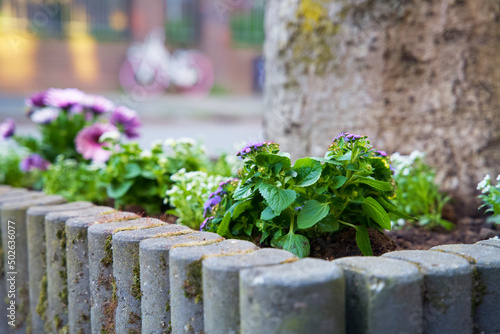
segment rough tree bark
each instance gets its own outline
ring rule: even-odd
[[[375,147],[391,152],[409,153],[415,149],[427,152],[427,161],[438,170],[437,178],[444,190],[451,192],[458,200],[463,213],[477,213],[476,184],[488,173],[495,177],[500,171],[500,0],[269,0],[267,5],[265,54],[267,79],[265,94],[266,111],[264,119],[266,139],[277,141],[295,158],[305,155],[322,155],[335,135],[342,131],[367,134]]]

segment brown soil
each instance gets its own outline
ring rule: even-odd
[[[396,230],[385,232],[397,245],[399,249],[412,249],[427,250],[437,245],[450,244],[471,244],[481,240],[488,239],[495,236],[500,236],[500,225],[496,226],[490,223],[486,223],[486,218],[473,218],[468,217],[457,220],[455,229],[451,231],[447,231],[443,229],[439,229],[431,230],[420,227],[405,226],[402,230]]]
[[[356,234],[356,229],[349,228],[333,234],[325,238],[310,239],[311,247],[311,251],[310,256],[312,257],[330,260],[348,256],[361,256],[362,254],[357,246],[355,238]],[[387,252],[393,251],[397,249],[396,243],[387,236],[373,229],[368,229],[369,235],[374,256],[382,255]]]
[[[500,236],[500,225],[496,226],[490,223],[487,223],[485,218],[473,218],[467,217],[458,220],[455,229],[451,231],[447,231],[441,228],[432,230],[417,226],[407,225],[399,230],[388,231],[383,234],[375,230],[369,230],[370,239],[374,255],[377,256],[395,250],[427,250],[435,246],[446,244],[472,244],[478,241],[488,239],[495,236]],[[361,256],[362,254],[356,245],[355,236],[356,233],[354,229],[347,229],[324,238],[318,238],[311,240],[311,257],[320,258],[329,260],[349,256]]]

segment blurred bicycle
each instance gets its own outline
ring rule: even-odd
[[[129,93],[140,92],[148,96],[164,93],[171,84],[176,86],[177,90],[186,95],[195,96],[205,96],[210,92],[214,82],[214,71],[210,60],[201,52],[194,50],[178,50],[171,54],[165,46],[165,31],[161,28],[154,28],[146,37],[144,43],[133,43],[127,51],[127,58],[122,65],[119,74],[119,81],[122,88]]]

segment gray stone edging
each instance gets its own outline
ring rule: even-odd
[[[33,333],[161,333],[249,334],[268,333],[412,333],[500,333],[500,238],[480,241],[473,245],[441,245],[426,251],[398,251],[387,253],[380,257],[350,257],[329,261],[314,259],[298,259],[288,252],[275,249],[260,249],[250,242],[239,240],[226,240],[213,233],[201,232],[105,207],[97,207],[87,202],[64,203],[64,198],[0,185],[0,223],[2,227],[2,250],[8,242],[7,220],[18,221],[17,251],[25,253],[17,258],[17,333],[24,332],[28,325]],[[7,317],[5,301],[8,284],[0,284],[0,316]],[[3,253],[0,277],[5,278],[7,254]],[[12,328],[0,320],[0,333],[9,333]]]

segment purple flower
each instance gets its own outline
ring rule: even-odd
[[[15,132],[15,122],[13,119],[9,118],[0,124],[0,140],[4,140],[13,136]]]
[[[94,95],[88,95],[84,98],[83,105],[83,106],[91,111],[95,114],[103,114],[107,112],[112,112],[115,107],[113,103],[109,100],[103,97],[104,96]]]
[[[119,128],[123,129],[123,131],[128,138],[135,138],[139,137],[138,129],[141,125],[137,112],[128,108],[123,106],[120,106],[115,109],[111,115],[110,122]]]
[[[209,198],[204,204],[204,217],[206,217],[207,216],[210,211],[211,213],[212,208],[221,203],[222,199],[222,198],[214,193],[212,193],[209,197]]]
[[[269,142],[263,141],[265,142],[251,142],[247,144],[244,148],[237,153],[237,156],[241,159],[245,156],[250,153],[259,151],[261,148],[266,146],[270,144],[273,144],[277,145],[277,144],[273,142]]]
[[[40,108],[45,107],[45,101],[46,91],[41,91],[43,92],[38,92],[34,94],[29,98],[25,100],[25,104],[28,110],[28,114],[32,113],[35,107]]]
[[[32,121],[38,124],[47,124],[52,122],[57,119],[60,113],[60,110],[56,108],[48,107],[44,107],[46,108],[39,109],[33,112],[30,117]]]
[[[103,134],[111,132],[119,132],[114,126],[110,124],[100,123],[96,123],[88,127],[82,129],[78,134],[75,139],[76,150],[86,159],[90,159],[95,162],[106,162],[109,158],[112,152],[103,148],[104,147],[109,147],[110,143],[100,142],[99,140]]]
[[[334,142],[338,140],[343,137],[345,141],[350,141],[362,138],[367,136],[359,135],[357,135],[351,134],[347,132],[341,132],[336,136],[332,142]]]
[[[49,167],[50,163],[50,162],[46,160],[41,156],[37,154],[31,154],[20,162],[20,169],[25,172],[29,172],[34,170],[36,169],[41,170],[45,170]]]
[[[378,156],[385,157],[387,157],[387,153],[384,151],[379,150],[375,150],[375,154]]]
[[[44,102],[46,105],[54,107],[66,109],[71,108],[82,103],[86,95],[81,91],[77,89],[72,88],[64,89],[58,89],[52,88],[47,90],[45,95]]]
[[[203,229],[211,219],[215,218],[212,216],[213,217],[208,217],[204,219],[204,220],[200,226],[200,231],[204,230]]]

